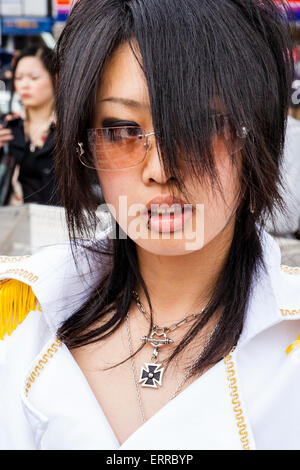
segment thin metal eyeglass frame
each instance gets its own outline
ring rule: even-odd
[[[126,170],[137,167],[139,165],[144,161],[146,157],[151,145],[149,142],[149,137],[157,135],[154,131],[153,131],[146,133],[145,129],[140,128],[143,132],[142,134],[135,136],[139,139],[140,138],[144,138],[145,140],[144,146],[145,148],[145,153],[142,159],[136,164],[128,167],[120,168],[105,169],[93,167],[87,165],[80,159],[81,163],[88,168],[100,171],[121,171]],[[94,128],[88,129],[87,132],[92,131],[99,129],[99,130],[120,129],[124,129],[129,128],[133,129],[137,127],[131,126],[121,126],[119,127]]]
[[[107,169],[92,167],[87,165],[80,159],[81,163],[88,168],[100,171],[120,171],[129,169],[134,168],[142,163],[145,159],[150,146],[148,137],[158,135],[154,131],[148,132],[141,128],[144,133],[135,137],[139,138],[141,137],[146,139],[146,142],[144,143],[145,151],[144,157],[136,164],[128,167]],[[99,129],[99,130],[118,129],[132,128],[133,129],[137,127],[131,126],[119,126],[121,127],[92,128],[87,130],[87,132],[92,131]],[[241,137],[238,132],[240,131],[236,130],[237,137],[241,139],[247,138],[248,131],[246,127],[242,126],[241,125],[242,135]],[[212,116],[219,117],[230,118],[229,114],[216,113]]]

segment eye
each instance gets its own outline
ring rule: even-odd
[[[142,129],[139,127],[127,127],[123,129],[123,135],[126,137],[137,137],[141,138],[143,137],[142,133],[143,135]]]
[[[105,140],[112,142],[118,142],[127,141],[133,138],[142,138],[143,136],[142,129],[138,127],[117,127],[115,128],[104,128],[103,131],[103,136]]]

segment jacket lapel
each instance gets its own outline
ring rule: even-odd
[[[53,337],[45,346],[32,364],[26,375],[21,393],[21,397],[25,414],[33,432],[36,448],[43,450],[64,450],[117,449],[119,445],[105,417],[83,375],[66,347]]]
[[[133,434],[129,438],[120,448],[120,450],[144,449],[209,450],[232,450],[255,449],[255,445],[238,384],[237,370],[235,364],[235,353],[227,357],[225,361],[221,361],[201,377],[195,381],[179,395],[158,412]]]
[[[25,413],[34,435],[35,444],[38,449],[50,450],[79,449],[111,450],[180,449],[231,450],[254,449],[255,445],[249,423],[245,411],[239,387],[234,353],[219,363],[194,382],[179,395],[160,410],[134,433],[120,446],[104,414],[94,396],[84,376],[66,347],[53,337],[45,346],[32,364],[25,377],[21,397]]]

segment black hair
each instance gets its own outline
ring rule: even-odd
[[[236,345],[242,330],[255,274],[263,264],[261,233],[265,213],[271,213],[275,205],[281,206],[279,169],[282,157],[293,67],[290,33],[284,10],[280,10],[273,0],[78,0],[73,8],[57,45],[57,61],[58,83],[56,104],[57,112],[57,177],[67,216],[70,237],[76,245],[76,236],[91,236],[90,230],[95,224],[96,204],[88,180],[89,170],[82,166],[76,152],[77,142],[83,142],[88,156],[89,152],[86,132],[93,124],[98,87],[107,60],[119,45],[128,42],[137,53],[147,81],[154,128],[157,134],[161,160],[166,173],[174,178],[180,189],[184,189],[184,179],[178,165],[179,149],[188,155],[191,173],[196,179],[208,176],[213,186],[216,174],[211,144],[212,128],[210,107],[219,101],[231,118],[232,127],[238,131],[242,125],[249,130],[242,151],[241,192],[237,209],[234,235],[226,262],[215,284],[211,300],[204,313],[187,334],[169,359],[173,359],[201,330],[220,306],[223,313],[210,343],[194,370],[195,374],[216,363]],[[132,291],[138,284],[144,289],[151,311],[151,300],[138,266],[135,244],[132,240],[119,238],[110,242],[106,251],[101,242],[93,244],[94,253],[107,254],[110,265],[87,302],[59,328],[58,335],[65,344],[72,348],[100,340],[113,333],[124,321],[132,299]],[[106,320],[99,329],[96,323],[101,319]]]

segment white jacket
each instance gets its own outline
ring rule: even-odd
[[[300,269],[280,266],[280,250],[271,237],[266,234],[264,245],[266,272],[262,271],[255,282],[244,328],[235,351],[195,381],[145,423],[120,446],[85,377],[66,346],[56,339],[56,328],[87,299],[100,274],[91,274],[84,256],[78,258],[80,269],[88,274],[85,278],[79,275],[74,264],[69,244],[49,247],[30,257],[10,258],[0,257],[0,280],[15,279],[29,285],[40,303],[8,337],[6,333],[0,344],[0,449],[63,449],[148,450],[174,449],[178,450],[213,449],[300,449],[300,337],[297,338],[300,327]],[[5,290],[0,289],[0,296],[5,296]],[[285,352],[291,344],[289,355]]]

